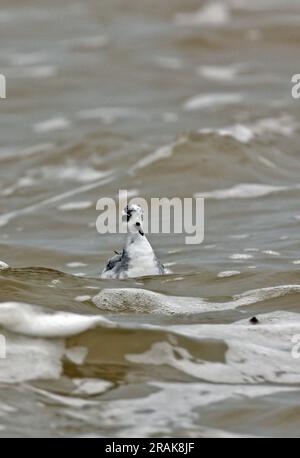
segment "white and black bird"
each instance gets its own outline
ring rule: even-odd
[[[145,235],[143,228],[143,211],[139,205],[130,205],[125,208],[123,212],[123,217],[127,223],[126,245],[122,253],[116,253],[116,255],[109,260],[101,275],[101,279],[122,279],[139,277],[143,276],[162,275],[165,273],[164,267],[157,258],[150,244]]]

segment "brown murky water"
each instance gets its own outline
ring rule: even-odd
[[[198,1],[91,0],[21,1],[2,0],[0,11],[0,72],[7,77],[7,100],[0,100],[0,259],[12,268],[0,271],[0,331],[6,337],[7,359],[0,359],[0,436],[29,437],[120,437],[299,436],[300,425],[300,362],[296,348],[300,332],[299,305],[299,250],[300,198],[299,125],[300,103],[291,97],[291,76],[299,72],[300,10],[299,1],[254,0]],[[183,236],[149,236],[158,256],[174,272],[162,278],[145,278],[123,282],[98,280],[100,271],[113,250],[122,248],[122,237],[96,233],[96,201],[103,196],[115,197],[121,188],[143,197],[190,197],[198,193],[205,196],[205,239],[203,245],[185,246]],[[255,315],[260,322],[255,327],[248,320]]]

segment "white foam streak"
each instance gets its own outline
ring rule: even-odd
[[[138,161],[134,167],[134,170],[140,169],[144,168],[153,163],[162,159],[164,159],[172,156],[173,152],[173,147],[174,149],[175,144],[170,144],[172,145],[167,145],[159,148],[149,155],[142,159]]]
[[[232,105],[239,104],[243,99],[243,95],[239,93],[213,93],[209,94],[201,94],[194,96],[190,98],[184,103],[183,108],[186,111],[191,111],[205,109],[218,106],[227,105]]]
[[[201,66],[197,69],[197,73],[201,76],[205,78],[210,80],[223,81],[233,81],[236,76],[238,72],[238,68],[234,66],[215,66],[203,65],[205,66]]]
[[[93,202],[89,201],[82,201],[78,202],[71,202],[64,204],[61,205],[57,208],[61,211],[65,211],[84,210],[89,209],[93,206]]]
[[[261,197],[276,193],[282,192],[295,189],[299,189],[299,185],[291,186],[276,186],[261,184],[238,184],[231,188],[211,191],[208,192],[198,193],[194,196],[203,197],[209,199],[224,200],[222,199],[232,199],[236,198],[241,199]]]
[[[69,128],[71,125],[70,121],[67,118],[63,117],[59,117],[51,119],[45,121],[34,124],[33,129],[36,133],[46,133],[59,130],[63,130]]]
[[[144,158],[140,159],[135,165],[132,170],[134,172],[139,169],[142,169],[156,162],[157,161],[171,157],[173,154],[175,146],[179,146],[185,143],[186,139],[186,137],[182,136],[176,142],[160,147],[153,152],[148,155]]]

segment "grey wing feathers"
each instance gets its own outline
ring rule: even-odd
[[[157,258],[156,256],[155,259],[159,272],[160,275],[163,275],[165,272],[165,268],[163,264],[157,259]]]
[[[122,258],[122,254],[117,254],[111,258],[108,262],[106,266],[105,271],[109,271],[114,269],[118,263],[120,263]]]

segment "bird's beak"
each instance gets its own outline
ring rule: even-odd
[[[144,236],[144,231],[141,229],[139,229],[139,234],[142,236]]]

